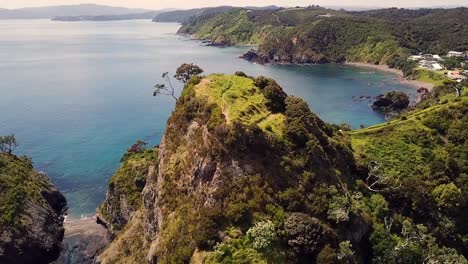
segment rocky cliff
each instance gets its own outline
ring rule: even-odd
[[[317,236],[324,240],[311,248],[301,245],[295,250],[287,245],[288,238],[283,237],[286,244],[278,247],[283,258],[290,256],[300,259],[316,258],[325,246],[336,251],[340,240],[352,236],[345,231],[334,232],[330,226],[334,224],[327,219],[328,202],[315,201],[320,192],[327,196],[329,187],[338,195],[346,198],[346,190],[342,187],[350,180],[353,167],[353,158],[344,140],[329,126],[312,113],[301,99],[287,96],[274,80],[263,78],[253,79],[239,76],[212,75],[201,79],[194,78],[186,87],[167,125],[166,131],[158,150],[157,160],[147,160],[146,184],[142,193],[143,205],[128,217],[108,218],[121,225],[120,219],[127,219],[127,226],[120,232],[112,245],[100,257],[101,263],[111,263],[117,259],[138,263],[135,257],[145,258],[148,263],[180,263],[195,259],[214,260],[219,257],[214,249],[217,243],[230,243],[231,239],[247,239],[247,232],[257,223],[271,221],[278,230],[289,216],[288,212],[299,211],[308,212],[316,216],[309,224],[317,227]],[[367,232],[366,222],[361,220],[356,228],[363,231],[353,239],[357,244]],[[256,258],[266,260],[269,255],[249,244],[244,250],[253,250]],[[122,209],[121,202],[116,203],[108,197],[101,208],[108,208],[115,204]],[[346,219],[359,219],[359,214],[349,214]],[[135,252],[121,250],[130,247],[139,249]],[[298,234],[291,231],[290,240],[294,240]],[[304,156],[305,148],[310,149],[310,155]],[[127,210],[117,211],[117,215],[126,214]],[[354,220],[347,223],[354,227]],[[111,183],[110,192],[115,187]],[[313,191],[315,186],[321,191]]]
[[[0,263],[49,263],[58,258],[64,233],[63,223],[66,210],[66,201],[64,197],[50,182],[47,176],[34,170],[30,159],[23,157],[18,157],[11,154],[0,153],[0,207],[1,211],[0,218]]]
[[[302,99],[286,95],[276,81],[263,77],[253,78],[239,72],[234,75],[214,75],[192,78],[184,89],[168,122],[165,133],[158,148],[146,150],[139,148],[124,157],[122,167],[110,183],[107,199],[101,207],[106,222],[116,233],[115,241],[97,258],[100,263],[376,263],[418,263],[428,259],[432,261],[467,261],[460,253],[467,232],[462,226],[452,234],[458,239],[449,242],[435,232],[428,232],[426,226],[435,227],[433,220],[427,220],[424,207],[432,211],[432,217],[441,217],[453,223],[463,220],[442,208],[429,207],[434,198],[426,197],[428,203],[416,205],[418,209],[411,208],[411,185],[419,176],[408,175],[401,184],[399,174],[398,160],[404,162],[405,156],[392,152],[390,160],[375,151],[382,142],[373,140],[367,145],[365,140],[372,139],[374,129],[358,133],[347,132],[346,127],[327,124],[313,113]],[[458,197],[463,181],[454,180],[449,186],[444,182],[441,187],[427,186],[426,194],[432,192],[444,202],[453,201],[445,196],[447,191]],[[454,117],[466,108],[465,100],[455,104]],[[381,135],[380,140],[394,147],[393,136]],[[466,205],[465,200],[451,204],[460,210]],[[417,139],[407,134],[407,143]],[[401,211],[400,204],[410,206]],[[144,188],[139,184],[144,176]],[[462,160],[458,159],[454,163],[461,165]],[[388,166],[382,169],[380,162]],[[411,235],[419,239],[413,241]]]

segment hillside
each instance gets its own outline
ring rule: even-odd
[[[216,45],[260,44],[258,50],[246,54],[246,59],[263,63],[274,62],[301,63],[318,63],[351,61],[381,64],[392,64],[411,53],[428,53],[443,54],[450,50],[468,50],[468,8],[444,9],[425,9],[421,10],[389,9],[355,12],[340,11],[311,6],[313,7],[283,9],[271,11],[237,10],[215,16],[203,17],[185,23],[179,32],[186,34],[192,34],[198,38],[212,41]]]
[[[30,159],[26,157],[18,157],[14,155],[0,152],[0,263],[50,263],[59,257],[64,231],[63,225],[64,215],[67,208],[65,199],[50,182],[47,176],[34,170]]]
[[[0,9],[0,19],[50,19],[61,16],[90,16],[113,15],[118,15],[142,13],[151,11],[152,10],[140,9],[135,9],[91,4],[82,4],[78,5],[67,5],[59,6],[37,7],[14,9]]]
[[[253,78],[239,72],[234,75],[215,74],[203,77],[193,77],[186,86],[167,125],[161,145],[145,150],[140,142],[133,146],[122,160],[122,166],[110,181],[106,200],[100,208],[100,216],[117,237],[98,259],[103,263],[140,263],[143,258],[150,263],[419,263],[426,261],[437,263],[465,263],[467,234],[463,212],[467,206],[467,189],[466,144],[461,127],[466,126],[466,118],[459,119],[468,109],[466,97],[451,100],[443,105],[432,103],[408,115],[405,120],[360,131],[347,131],[346,127],[327,124],[314,114],[302,99],[286,95],[274,80],[263,77]],[[442,132],[432,126],[437,123],[424,112],[449,111]],[[419,160],[417,166],[407,164]]]
[[[184,10],[178,10],[167,12],[162,13],[157,15],[153,18],[153,22],[172,22],[185,23],[189,21],[190,19],[203,16],[207,16],[212,15],[228,12],[235,7],[229,6],[219,6],[221,7],[203,8]]]
[[[197,19],[210,17],[218,14],[222,14],[230,12],[230,11],[238,9],[240,7],[226,6],[219,6],[217,7],[212,7],[200,8],[185,10],[178,10],[167,12],[162,13],[154,17],[153,22],[168,22],[187,23],[193,21]],[[263,7],[245,7],[243,8],[254,10],[274,10],[279,9],[279,7],[273,6],[267,6]]]

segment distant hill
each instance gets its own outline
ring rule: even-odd
[[[53,21],[108,21],[129,20],[146,19],[150,20],[152,19],[157,15],[161,13],[167,11],[161,10],[157,10],[159,11],[154,11],[142,13],[134,14],[111,15],[88,16],[84,15],[76,16],[60,16],[52,18]]]
[[[0,9],[0,19],[49,19],[61,16],[88,16],[115,15],[138,14],[150,12],[153,10],[141,9],[136,9],[120,7],[107,6],[91,4],[82,4],[78,5],[66,5],[60,6],[40,7],[36,7],[16,9]]]
[[[158,15],[153,19],[153,22],[173,22],[184,23],[189,22],[190,19],[207,16],[225,13],[237,8],[232,6],[218,6],[220,7],[215,7],[201,8],[185,10],[178,10],[169,12],[165,12]],[[280,8],[276,6],[267,6],[265,7],[245,7],[246,9],[259,10],[274,10]]]

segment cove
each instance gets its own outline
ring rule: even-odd
[[[42,20],[7,20],[0,23],[0,135],[15,133],[20,145],[16,153],[30,156],[34,160],[36,169],[47,173],[68,199],[70,218],[78,218],[93,215],[97,206],[103,201],[107,187],[107,181],[119,166],[119,160],[128,147],[138,139],[146,140],[152,145],[158,144],[164,131],[166,122],[174,106],[174,100],[169,97],[152,97],[152,85],[162,81],[161,74],[166,71],[173,72],[183,62],[192,62],[203,68],[206,73],[233,73],[240,70],[252,76],[264,75],[276,79],[288,94],[304,98],[314,112],[326,121],[333,123],[347,123],[356,128],[383,122],[383,116],[371,110],[369,99],[357,100],[352,97],[379,95],[391,90],[403,91],[415,95],[416,89],[397,83],[393,74],[362,68],[334,64],[301,66],[287,65],[256,65],[238,58],[249,47],[214,48],[175,34],[180,25],[168,23],[153,23],[148,21],[88,22],[67,23]]]

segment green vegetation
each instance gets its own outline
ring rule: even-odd
[[[209,19],[205,19],[208,17],[202,17],[201,21],[195,20],[195,22],[188,24],[181,29],[178,33],[191,34],[195,33],[196,37],[202,39],[209,39],[216,45],[252,44],[254,44],[255,40],[254,36],[255,26],[250,20],[246,11],[244,10],[238,10],[226,13],[221,16],[208,16]]]
[[[157,166],[158,148],[154,149],[147,149],[137,153],[133,153],[127,156],[118,170],[112,177],[109,182],[109,188],[120,195],[124,195],[129,206],[134,210],[138,209],[141,205],[141,193],[146,183],[146,179],[150,165]]]
[[[27,157],[18,157],[12,154],[4,153],[0,153],[0,226],[5,227],[13,232],[18,229],[23,227],[22,220],[22,216],[25,212],[28,200],[40,204],[45,203],[45,199],[42,197],[41,192],[46,189],[52,186],[47,177],[43,174],[37,173],[33,168],[32,161]]]
[[[199,38],[209,40],[218,45],[261,44],[254,57],[246,57],[263,63],[269,62],[317,63],[353,61],[380,64],[387,64],[402,70],[406,75],[410,75],[414,64],[406,61],[409,54],[424,53],[444,54],[450,50],[468,50],[468,30],[466,26],[468,23],[467,8],[447,9],[430,9],[412,10],[395,8],[357,12],[340,11],[312,6],[305,8],[295,8],[265,11],[257,10],[249,11],[236,9],[220,14],[201,17],[185,22],[179,33],[192,34]],[[452,60],[447,60],[448,66],[453,66]]]
[[[125,157],[121,169],[111,181],[112,188],[133,189],[135,201],[141,200],[141,189],[134,189],[133,165],[141,163],[159,163],[158,178],[150,177],[145,189],[145,204],[136,212],[144,212],[146,221],[153,221],[158,228],[143,239],[158,239],[151,242],[144,240],[134,242],[144,248],[153,248],[148,256],[159,263],[434,263],[467,263],[468,220],[464,212],[468,209],[468,147],[466,130],[468,106],[467,92],[462,90],[465,84],[447,83],[424,95],[422,102],[402,113],[404,117],[364,129],[352,131],[345,125],[329,125],[311,112],[306,102],[299,98],[286,95],[274,80],[263,77],[252,78],[239,71],[234,75],[215,74],[204,77],[193,76],[187,83],[169,121],[160,147],[161,155],[146,151]],[[406,105],[407,98],[396,92],[387,96],[398,105]],[[139,257],[144,253],[137,249]]]
[[[278,136],[282,135],[284,127],[284,115],[280,114],[274,114],[269,110],[281,111],[283,107],[285,95],[280,86],[258,84],[254,84],[255,80],[244,77],[233,75],[211,75],[201,81],[195,88],[196,94],[206,98],[209,103],[214,103],[221,111],[228,124],[235,122],[239,122],[245,125],[257,125],[265,131],[273,133]]]
[[[450,81],[447,77],[443,71],[431,71],[424,69],[418,68],[420,69],[415,69],[411,76],[411,78],[436,85],[437,86],[441,86]]]
[[[378,196],[372,196],[370,208],[374,208],[376,226],[370,238],[375,252],[374,261],[389,263],[400,263],[401,259],[405,259],[404,263],[419,263],[426,259],[442,262],[455,259],[457,263],[466,263],[466,259],[461,259],[455,250],[446,247],[454,248],[466,256],[466,244],[468,228],[466,216],[463,212],[467,210],[468,202],[466,198],[468,173],[466,132],[462,128],[467,126],[468,97],[457,98],[453,89],[446,90],[444,85],[435,89],[431,94],[403,119],[394,120],[390,122],[349,133],[358,165],[364,169],[369,167],[367,176],[355,183],[365,193],[379,192]],[[392,253],[389,243],[401,249]],[[378,168],[369,166],[370,163],[378,164]],[[450,98],[444,102],[439,98]],[[409,237],[418,238],[410,242]],[[374,191],[370,191],[371,184]],[[447,97],[448,93],[454,96]]]

